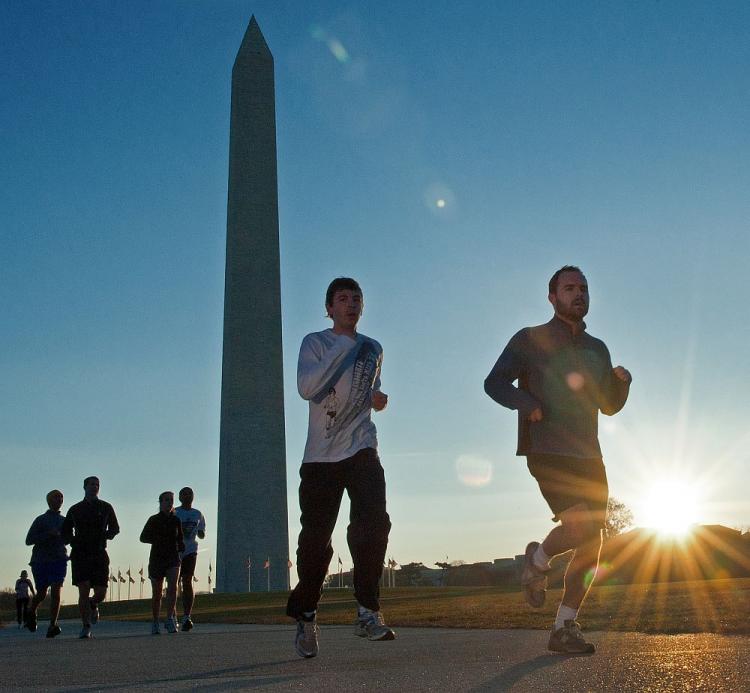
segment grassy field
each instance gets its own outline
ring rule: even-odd
[[[750,634],[750,579],[727,579],[722,580],[593,587],[580,620],[587,630],[610,630],[652,633],[678,633],[711,632],[729,634]],[[485,588],[459,587],[431,588],[384,588],[382,595],[382,608],[388,623],[397,626],[414,626],[476,628],[519,628],[548,629],[560,597],[559,589],[548,592],[547,607],[533,611],[526,604],[520,592],[495,587]],[[212,622],[271,624],[290,622],[284,614],[286,594],[281,593],[198,595],[194,612],[195,621]],[[318,620],[323,624],[348,624],[353,621],[354,601],[351,591],[337,589],[324,592]],[[150,620],[150,608],[148,599],[106,603],[102,608],[103,619]],[[65,606],[62,618],[77,618],[76,606]],[[14,622],[14,616],[7,612],[0,615],[5,623]]]

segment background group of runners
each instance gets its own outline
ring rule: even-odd
[[[71,507],[64,517],[61,512],[64,498],[60,490],[51,490],[46,497],[48,510],[33,521],[26,538],[26,544],[33,546],[30,564],[36,585],[36,592],[25,569],[16,583],[17,615],[19,627],[26,626],[32,633],[37,630],[37,610],[50,590],[51,594],[50,621],[46,636],[52,639],[62,632],[58,623],[61,589],[67,574],[68,560],[71,564],[72,582],[78,589],[78,602],[82,624],[79,638],[86,639],[92,638],[92,627],[99,621],[99,605],[106,597],[110,574],[107,542],[119,534],[120,528],[113,506],[98,497],[100,485],[98,477],[90,476],[83,480],[84,499]],[[176,633],[179,628],[176,617],[177,582],[182,577],[183,630],[190,630],[193,626],[191,615],[194,602],[193,578],[198,550],[197,539],[205,538],[205,520],[201,512],[192,506],[194,494],[191,488],[185,487],[179,492],[180,507],[174,508],[174,495],[170,490],[159,495],[159,512],[148,518],[140,537],[142,542],[151,544],[148,572],[152,587],[153,634],[160,634],[159,617],[165,578],[167,582],[166,626],[167,632]],[[67,545],[71,546],[70,557],[67,552]]]
[[[588,283],[580,268],[568,264],[554,273],[548,284],[548,298],[555,312],[549,323],[520,330],[509,342],[484,382],[485,391],[495,402],[518,412],[518,455],[527,457],[527,466],[554,515],[556,525],[542,542],[531,541],[526,548],[522,581],[527,602],[537,609],[544,604],[551,557],[571,552],[562,597],[547,648],[562,653],[593,653],[596,647],[583,636],[576,617],[597,570],[608,497],[607,477],[598,440],[598,414],[614,415],[625,405],[632,377],[624,367],[614,367],[605,343],[587,333],[584,319],[589,309]],[[298,583],[289,595],[286,613],[297,621],[294,650],[305,659],[319,654],[317,609],[333,551],[331,538],[345,490],[351,499],[347,540],[354,564],[353,579],[357,611],[353,633],[372,641],[389,641],[397,636],[381,616],[379,586],[391,524],[386,508],[385,475],[378,455],[376,429],[370,414],[386,408],[389,398],[381,390],[382,346],[356,330],[364,307],[362,289],[354,279],[339,276],[330,283],[325,296],[325,309],[333,327],[306,335],[301,344],[297,373],[298,392],[309,404],[308,433],[300,471],[299,496],[301,523],[297,552]],[[99,479],[89,476],[84,482],[85,498],[61,518],[62,493],[52,490],[47,497],[49,510],[34,521],[26,541],[34,547],[31,563],[38,589],[25,616],[29,630],[36,630],[36,609],[51,586],[53,601],[48,638],[58,634],[59,593],[66,572],[66,543],[71,545],[73,584],[78,585],[83,638],[88,638],[107,590],[109,571],[106,543],[120,531],[113,508],[98,498]],[[170,633],[178,630],[175,612],[177,583],[182,574],[184,610],[183,631],[192,628],[193,576],[197,551],[196,537],[204,538],[205,519],[192,505],[193,491],[186,487],[179,492],[180,506],[175,511],[172,491],[159,495],[159,512],[148,519],[140,538],[151,545],[148,573],[152,583],[153,634],[158,634],[163,584],[167,581],[166,628]],[[22,576],[16,588],[21,596],[34,588]]]

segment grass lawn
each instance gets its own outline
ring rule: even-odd
[[[580,620],[587,630],[635,631],[649,633],[677,633],[710,632],[729,634],[750,634],[750,578],[634,585],[596,586],[590,591]],[[528,608],[520,592],[496,587],[449,587],[431,588],[385,588],[382,593],[382,608],[388,623],[395,626],[418,626],[472,628],[520,628],[547,629],[554,617],[561,590],[549,590],[546,606],[538,611]],[[284,613],[286,593],[201,595],[197,597],[194,615],[195,621],[258,624],[291,623]],[[333,589],[324,592],[318,619],[321,624],[348,624],[353,621],[355,605],[351,590]],[[148,599],[106,603],[102,607],[103,619],[150,620],[150,607]],[[62,618],[77,618],[77,607],[63,606]],[[0,615],[5,623],[14,622],[14,614],[4,613]]]

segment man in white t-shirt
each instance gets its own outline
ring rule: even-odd
[[[181,556],[181,569],[180,578],[182,582],[182,599],[184,615],[181,628],[184,632],[193,629],[193,622],[191,617],[194,600],[193,578],[194,576],[198,550],[197,538],[204,539],[206,526],[203,514],[197,509],[192,507],[195,492],[189,487],[184,487],[179,492],[179,498],[181,505],[175,509],[175,514],[182,524],[183,538],[185,549]]]
[[[351,503],[347,540],[354,564],[353,579],[358,608],[354,634],[375,641],[395,639],[395,633],[384,622],[380,612],[379,585],[391,524],[386,508],[384,472],[378,457],[376,429],[371,419],[371,410],[382,411],[389,398],[379,390],[383,350],[378,342],[356,331],[363,307],[362,292],[356,280],[341,277],[333,280],[327,289],[325,302],[327,314],[333,321],[333,328],[307,335],[301,345],[298,366],[298,392],[309,404],[308,436],[300,472],[301,529],[297,552],[298,583],[290,595],[286,613],[298,622],[294,648],[301,657],[314,657],[318,652],[317,606],[333,552],[331,538],[344,491],[348,493]]]

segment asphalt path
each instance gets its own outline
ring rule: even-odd
[[[0,690],[111,691],[140,689],[218,691],[506,691],[750,691],[750,637],[706,634],[648,635],[633,633],[587,633],[599,648],[595,655],[567,656],[546,652],[546,632],[529,630],[479,630],[400,628],[395,642],[371,642],[355,637],[348,626],[323,626],[319,657],[307,660],[297,657],[293,648],[294,626],[198,624],[190,633],[151,635],[149,623],[99,622],[91,640],[78,640],[79,623],[62,621],[63,634],[54,639],[45,639],[46,623],[42,623],[35,634],[11,626],[0,631]]]

